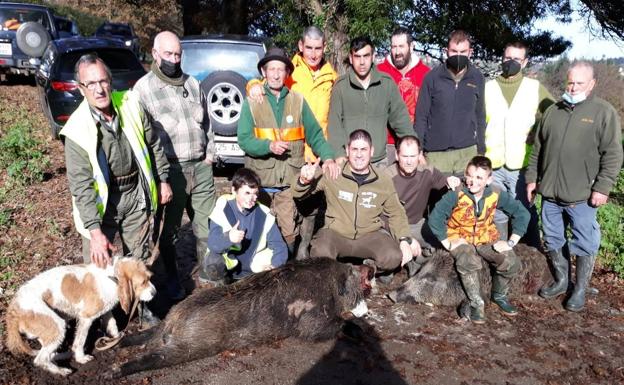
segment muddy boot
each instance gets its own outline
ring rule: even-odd
[[[595,256],[591,256],[581,257],[577,256],[576,269],[576,280],[572,294],[564,306],[567,310],[576,312],[581,311],[584,307],[586,290],[592,275],[595,261]]]
[[[198,278],[199,284],[203,287],[217,287],[225,285],[226,267],[222,256],[216,253],[208,252],[205,256],[198,273]]]
[[[470,303],[470,320],[474,323],[479,324],[483,324],[486,320],[484,308],[484,302],[480,294],[480,285],[477,271],[464,274],[459,274],[460,279],[467,297]]]
[[[300,241],[295,258],[297,260],[303,260],[309,258],[309,252],[310,244],[313,234],[316,220],[316,216],[308,216],[303,218],[300,228]]]
[[[550,299],[562,294],[566,293],[568,286],[569,261],[564,256],[561,249],[548,251],[548,254],[553,268],[555,280],[553,284],[547,287],[543,287],[540,289],[538,294],[545,299]]]
[[[512,305],[508,300],[507,295],[511,278],[505,277],[497,273],[496,272],[492,278],[491,300],[501,309],[501,311],[505,314],[509,316],[515,316],[518,312],[517,308]]]

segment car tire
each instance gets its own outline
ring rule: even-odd
[[[209,113],[211,126],[216,134],[226,136],[234,136],[237,132],[238,121],[240,117],[241,108],[246,95],[246,79],[237,73],[232,71],[216,71],[211,74],[201,82],[201,87],[206,97]]]
[[[50,36],[48,32],[42,24],[35,22],[26,22],[19,27],[16,33],[16,41],[17,45],[22,52],[29,56],[37,58],[41,57],[47,45],[50,40]]]

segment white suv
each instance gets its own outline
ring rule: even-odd
[[[183,51],[181,66],[184,72],[193,76],[199,81],[207,99],[209,113],[211,125],[215,135],[216,152],[218,164],[244,164],[244,153],[240,148],[237,141],[237,127],[243,102],[246,95],[246,85],[248,81],[258,76],[257,64],[267,51],[263,39],[246,36],[229,35],[184,36],[181,40]]]

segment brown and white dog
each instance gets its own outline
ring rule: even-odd
[[[115,257],[112,266],[102,269],[93,264],[60,266],[41,273],[23,285],[18,291],[7,309],[6,322],[6,347],[15,355],[22,353],[35,356],[34,364],[52,373],[65,376],[71,373],[71,369],[58,367],[53,360],[64,355],[55,353],[64,340],[66,325],[64,318],[78,320],[75,336],[72,347],[75,360],[83,365],[94,357],[84,353],[84,346],[88,332],[94,320],[101,316],[108,335],[115,338],[119,335],[117,324],[110,311],[119,303],[126,314],[130,311],[134,298],[138,297],[142,301],[149,301],[154,297],[156,289],[150,282],[150,273],[142,261],[125,257]],[[37,339],[41,345],[41,349],[35,352],[19,334],[23,334],[30,339]]]

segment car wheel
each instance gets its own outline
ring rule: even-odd
[[[47,45],[50,40],[50,36],[48,32],[42,24],[35,22],[26,22],[19,27],[16,33],[16,42],[21,51],[29,56],[38,58],[41,57]]]
[[[245,89],[246,83],[246,79],[237,73],[232,71],[217,71],[210,75],[201,82],[201,86],[206,96],[211,124],[214,132],[219,135],[230,136],[236,135],[238,122],[243,102],[246,95]]]

